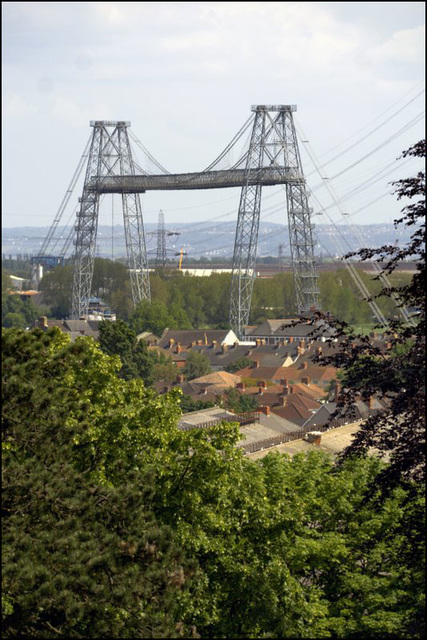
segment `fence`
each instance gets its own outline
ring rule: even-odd
[[[249,454],[279,445],[303,438],[305,434],[313,430],[313,426],[309,428],[303,429],[281,434],[270,438],[251,443],[239,445],[237,446],[244,450],[245,454]],[[316,426],[315,430],[317,431],[324,432],[348,424],[348,420],[342,419],[335,419],[326,425],[320,426]]]
[[[246,413],[239,413],[210,420],[205,422],[192,425],[190,424],[179,424],[178,427],[180,430],[185,431],[195,429],[206,429],[214,426],[223,422],[238,422],[242,426],[259,422],[260,416],[260,412],[248,412]]]

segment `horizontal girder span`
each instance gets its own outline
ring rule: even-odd
[[[251,171],[249,177],[245,169],[223,170],[195,173],[150,175],[136,175],[97,177],[90,178],[88,188],[99,193],[142,193],[152,190],[188,190],[239,187],[258,184],[263,186],[294,183],[292,184],[304,183],[304,177],[293,168],[275,167],[268,167]]]

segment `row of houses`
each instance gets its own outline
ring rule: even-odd
[[[170,357],[182,373],[189,353],[195,351],[205,356],[209,361],[212,373],[188,382],[181,372],[173,384],[157,383],[158,393],[164,393],[177,386],[194,400],[203,400],[212,402],[219,406],[225,406],[225,392],[232,387],[240,394],[255,397],[263,423],[262,435],[266,437],[265,428],[271,429],[270,438],[276,433],[289,433],[299,429],[316,429],[330,423],[336,411],[339,388],[336,368],[322,365],[321,360],[336,349],[338,341],[331,327],[324,322],[285,320],[270,320],[247,331],[244,341],[239,341],[231,331],[182,331],[166,330],[159,339],[152,336],[145,336],[151,347]],[[377,399],[360,397],[341,419],[342,423],[361,420],[384,408]],[[225,369],[244,360],[246,366],[231,373]],[[387,349],[387,343],[379,336],[372,334],[371,339]]]
[[[147,342],[149,349],[157,351],[171,358],[177,368],[177,377],[173,383],[160,381],[155,384],[157,392],[163,394],[178,386],[185,395],[195,400],[208,401],[220,408],[226,406],[226,392],[231,388],[236,390],[238,394],[255,398],[259,417],[257,424],[245,428],[250,434],[250,442],[276,441],[283,434],[293,433],[297,430],[316,430],[330,423],[336,411],[339,386],[336,382],[338,370],[330,366],[322,366],[321,359],[336,349],[338,340],[334,335],[333,329],[324,322],[314,322],[310,320],[283,319],[279,320],[269,320],[256,327],[249,327],[243,341],[239,340],[232,330],[165,330],[160,337],[148,332],[139,334],[138,338]],[[97,340],[99,334],[99,322],[104,320],[75,320],[53,321],[42,316],[37,324],[44,329],[54,325],[69,334],[72,340],[79,336],[89,336]],[[341,423],[355,422],[383,409],[378,399],[360,397],[347,411],[347,415],[341,418]],[[195,351],[208,359],[212,373],[192,380],[186,380],[184,370],[189,354]],[[225,369],[244,361],[245,366],[232,373]],[[381,342],[381,337],[373,334],[371,340]],[[387,348],[386,342],[382,341],[382,347]]]

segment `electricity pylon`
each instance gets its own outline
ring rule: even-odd
[[[158,218],[157,243],[157,251],[155,263],[155,268],[164,270],[166,265],[166,233],[164,223],[164,215],[162,210],[160,210]]]
[[[256,258],[261,202],[262,183],[255,178],[267,167],[273,168],[277,174],[285,178],[290,245],[297,306],[300,313],[318,307],[318,298],[317,273],[314,258],[314,247],[306,187],[292,113],[297,108],[289,105],[261,105],[252,107],[255,115],[249,149],[246,156],[245,181],[241,193],[235,239],[230,300],[230,323],[233,330],[240,339],[244,336],[244,327],[248,324],[255,274]]]
[[[116,176],[127,176],[136,174],[130,146],[127,129],[131,123],[123,121],[94,121],[90,123],[93,128],[93,132],[82,195],[75,228],[76,232],[74,259],[74,267],[72,301],[72,318],[78,318],[87,315],[91,290],[98,223],[100,186],[105,179],[110,179]],[[122,196],[122,204],[127,254],[132,296],[134,305],[143,299],[150,299],[150,289],[142,212],[138,193],[124,192]],[[93,178],[96,178],[97,188],[93,188]]]

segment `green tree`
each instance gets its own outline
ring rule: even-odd
[[[73,283],[73,267],[69,265],[62,267],[57,267],[45,273],[39,285],[39,289],[43,294],[43,299],[50,308],[50,315],[56,318],[63,319],[69,317],[71,313],[72,287]]]
[[[176,381],[179,373],[177,366],[173,362],[170,356],[166,357],[163,353],[159,353],[153,352],[155,358],[154,363],[152,367],[152,376],[154,381],[164,381],[169,383]]]
[[[3,633],[5,637],[98,637],[141,638],[172,637],[176,635],[177,592],[187,588],[191,568],[174,542],[174,533],[158,521],[153,512],[153,476],[148,467],[135,465],[132,416],[146,424],[156,416],[156,427],[172,425],[176,415],[169,398],[159,399],[136,381],[128,382],[118,379],[119,360],[103,354],[91,338],[79,338],[73,343],[56,328],[47,332],[2,330],[3,379],[2,398],[3,496],[2,541]],[[191,631],[182,624],[184,634],[191,636]]]
[[[211,401],[197,400],[192,399],[190,395],[183,394],[180,401],[182,412],[185,413],[197,411],[201,411],[201,410],[214,407],[215,403]]]
[[[19,294],[11,294],[7,293],[2,300],[2,326],[6,328],[11,328],[24,329],[33,325],[37,318],[41,315],[47,315],[47,308],[43,306],[37,306],[28,298],[22,300]]]
[[[186,360],[186,364],[184,368],[183,372],[187,379],[190,380],[204,376],[211,372],[210,362],[208,358],[202,354],[196,351],[192,350],[188,355]]]
[[[236,413],[244,412],[248,412],[255,411],[258,406],[258,402],[256,398],[252,396],[241,394],[236,388],[230,387],[225,392],[225,401],[226,407]]]
[[[3,520],[3,632],[6,637],[192,637],[220,638],[423,637],[423,545],[418,536],[424,529],[421,495],[409,501],[405,488],[397,488],[377,507],[365,501],[366,488],[374,483],[383,465],[374,458],[349,460],[337,468],[332,459],[319,451],[292,457],[272,453],[257,463],[245,458],[236,445],[240,437],[237,425],[221,423],[207,429],[183,431],[176,426],[181,413],[178,390],[158,397],[139,380],[118,379],[119,358],[105,355],[93,339],[81,337],[74,342],[55,328],[46,332],[3,330]]]
[[[184,310],[176,307],[173,305],[169,308],[166,304],[155,300],[151,301],[143,300],[138,303],[131,315],[130,320],[130,324],[137,334],[147,331],[150,331],[160,336],[166,328],[180,328],[182,329],[191,328],[190,324]]]
[[[2,304],[4,303],[8,296],[10,291],[12,290],[12,282],[10,276],[10,275],[3,271],[2,272]]]
[[[154,353],[149,352],[146,344],[143,340],[138,341],[136,334],[123,320],[119,319],[113,322],[107,321],[100,323],[99,330],[99,343],[102,350],[109,355],[118,355],[122,363],[119,376],[127,380],[135,378],[141,378],[148,385],[152,383],[153,379],[153,367],[156,363],[158,359]]]
[[[252,359],[245,357],[243,357],[230,364],[225,367],[225,370],[228,372],[234,373],[239,370],[244,368],[253,366],[253,360],[250,360]]]

